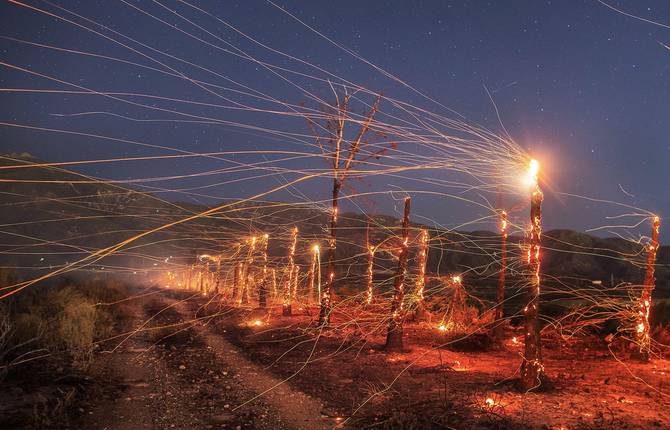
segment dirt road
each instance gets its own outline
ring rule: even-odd
[[[139,305],[132,326],[139,327],[151,318],[146,327],[171,326],[135,334],[112,352],[103,353],[96,362],[94,370],[103,384],[102,395],[89,400],[79,408],[80,418],[74,421],[72,428],[109,429],[209,429],[213,428],[250,429],[331,429],[337,424],[336,420],[321,413],[322,407],[320,402],[294,388],[243,357],[238,348],[210,329],[207,319],[195,318],[193,305],[168,297],[159,297]]]

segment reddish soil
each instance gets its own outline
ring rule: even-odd
[[[405,335],[406,352],[387,355],[383,350],[385,327],[362,315],[354,316],[358,327],[351,325],[352,315],[336,315],[328,332],[314,329],[315,309],[295,310],[303,314],[284,318],[279,307],[268,313],[250,309],[229,308],[201,297],[167,293],[138,301],[132,325],[137,330],[119,345],[120,337],[107,345],[108,352],[100,353],[87,377],[79,377],[78,394],[68,406],[67,419],[48,421],[37,427],[84,429],[208,429],[213,428],[246,429],[395,428],[408,429],[670,429],[670,362],[660,359],[646,365],[628,358],[619,363],[604,347],[546,339],[544,353],[546,371],[551,382],[543,392],[522,393],[515,388],[514,379],[519,363],[520,346],[511,340],[515,333],[508,331],[506,343],[488,348],[479,338],[445,346],[446,336],[427,325],[407,324]],[[361,326],[368,335],[361,337]]]
[[[268,371],[280,377],[291,378],[288,384],[323,401],[333,414],[351,427],[396,428],[460,428],[625,429],[670,428],[670,362],[661,359],[647,364],[628,359],[618,362],[606,348],[593,349],[576,342],[545,341],[544,355],[546,371],[550,381],[545,391],[524,393],[517,390],[514,381],[520,361],[521,345],[512,341],[516,333],[508,332],[508,341],[487,351],[469,352],[453,349],[478,349],[482,346],[476,341],[445,348],[445,335],[426,325],[407,325],[405,332],[406,351],[401,354],[386,354],[383,350],[383,327],[376,336],[356,337],[356,330],[348,328],[321,333],[309,328],[314,322],[309,315],[282,317],[279,309],[274,309],[270,315],[251,311],[231,310],[215,322],[219,332],[239,347],[252,360],[267,366]],[[336,317],[333,326],[339,325]]]

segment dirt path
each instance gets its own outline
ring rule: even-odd
[[[155,363],[150,354],[146,354],[149,345],[145,336],[133,336],[124,345],[112,352],[104,353],[94,365],[97,371],[101,372],[106,380],[123,388],[122,396],[106,398],[101,402],[93,405],[88,412],[88,418],[83,420],[84,427],[117,430],[129,428],[152,428],[153,420],[153,415],[150,403],[146,401],[147,395],[153,394],[151,388]],[[135,315],[132,323],[136,328],[141,322],[140,315]]]
[[[291,387],[288,383],[277,378],[258,365],[246,359],[238,348],[210,329],[205,320],[194,325],[194,330],[216,357],[219,362],[238,372],[238,383],[247,396],[237,405],[230,409],[234,411],[242,411],[246,408],[252,408],[259,403],[267,405],[277,413],[280,421],[290,428],[314,430],[334,428],[338,422],[333,418],[323,414],[324,407],[322,403],[306,394]],[[180,303],[175,307],[185,320],[194,319],[193,312],[186,303]]]
[[[201,322],[197,323],[137,333],[112,352],[103,353],[96,361],[93,369],[102,388],[99,395],[91,398],[79,406],[77,416],[70,428],[119,430],[138,429],[210,429],[215,428],[277,430],[306,429],[313,430],[334,428],[336,420],[322,414],[322,404],[271,375],[261,367],[245,359],[241,351]],[[138,306],[131,323],[135,329],[153,316],[150,326],[159,327],[194,320],[191,304],[168,297],[158,297]]]

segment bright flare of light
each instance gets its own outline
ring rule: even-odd
[[[532,188],[537,186],[538,182],[538,176],[540,167],[539,162],[535,159],[531,159],[529,163],[529,167],[525,177],[523,181],[525,186]]]
[[[252,325],[256,326],[260,326],[264,324],[263,323],[261,320],[254,320],[252,323]]]

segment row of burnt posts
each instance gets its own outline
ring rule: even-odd
[[[311,263],[308,270],[308,286],[300,286],[300,267],[295,261],[298,238],[298,228],[294,226],[291,230],[291,238],[287,253],[287,264],[281,267],[268,267],[268,249],[269,235],[255,236],[238,245],[235,253],[228,257],[203,254],[184,272],[181,284],[187,289],[196,290],[205,295],[218,295],[229,302],[241,305],[250,305],[254,300],[251,294],[256,294],[259,308],[267,308],[269,304],[282,303],[282,315],[288,316],[292,315],[294,303],[298,303],[302,306],[322,305],[320,248],[315,244],[311,249]],[[525,315],[525,345],[521,369],[521,384],[528,389],[541,385],[544,375],[541,350],[539,312],[541,287],[541,214],[542,192],[537,185],[532,191],[529,235],[526,249],[527,255],[528,299],[523,311]],[[389,312],[386,347],[390,351],[403,351],[403,323],[406,318],[405,281],[407,270],[410,236],[409,218],[411,201],[409,197],[405,199],[397,267],[393,280],[393,293]],[[646,272],[641,298],[638,305],[636,332],[641,358],[648,360],[651,347],[649,316],[651,305],[651,296],[654,286],[654,271],[660,222],[659,217],[653,217],[652,237],[648,248]],[[504,324],[505,279],[507,263],[507,239],[508,227],[507,212],[500,211],[500,266],[494,320],[491,326],[494,337],[500,338]],[[423,229],[418,234],[418,267],[414,295],[416,318],[421,320],[426,311],[424,293],[427,277],[426,267],[430,238],[427,230]],[[371,305],[374,295],[373,283],[375,247],[370,244],[369,227],[366,232],[367,266],[364,302]],[[221,271],[224,266],[230,269]]]

